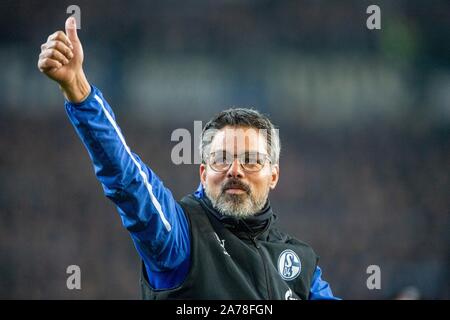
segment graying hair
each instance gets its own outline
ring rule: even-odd
[[[267,149],[273,165],[279,163],[280,151],[281,148],[280,143],[279,133],[268,117],[253,109],[245,108],[230,108],[219,113],[206,123],[203,129],[200,142],[199,149],[202,161],[205,162],[209,155],[208,152],[209,147],[217,131],[227,126],[236,127],[246,127],[264,130],[267,140]]]

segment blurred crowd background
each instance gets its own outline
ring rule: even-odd
[[[40,74],[36,66],[41,44],[56,30],[63,30],[67,6],[75,4],[81,8],[81,29],[79,33],[85,52],[85,69],[90,82],[100,88],[114,110],[129,145],[165,182],[177,198],[194,191],[198,184],[198,165],[173,165],[170,152],[177,142],[171,141],[171,133],[178,128],[187,128],[193,135],[194,120],[205,122],[218,111],[231,106],[253,107],[269,115],[279,128],[282,142],[280,183],[270,198],[283,229],[311,245],[321,257],[320,265],[335,294],[346,299],[392,299],[406,296],[427,299],[450,299],[449,201],[450,129],[450,3],[446,1],[306,1],[302,0],[126,1],[63,1],[1,0],[0,5],[0,238],[0,299],[139,299],[139,259],[113,205],[104,197],[85,150],[67,119],[58,86]],[[82,290],[68,290],[66,268],[73,264],[81,266]],[[381,7],[381,30],[368,30],[366,9],[372,3]],[[381,290],[369,290],[366,285],[368,265],[378,265],[381,270]]]

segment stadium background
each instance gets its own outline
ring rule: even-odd
[[[86,152],[66,117],[62,97],[56,84],[44,78],[36,67],[40,46],[53,31],[64,28],[67,6],[77,4],[81,9],[81,29],[79,33],[85,52],[85,68],[89,81],[101,89],[115,111],[128,143],[157,173],[178,199],[198,186],[198,165],[174,165],[169,157],[175,143],[170,140],[171,131],[184,127],[193,133],[193,120],[206,121],[217,111],[230,106],[253,106],[270,115],[279,128],[282,141],[281,179],[270,199],[284,229],[312,245],[321,257],[320,265],[335,294],[346,299],[392,299],[407,285],[419,289],[421,298],[449,298],[450,268],[449,233],[450,44],[450,3],[446,1],[283,1],[253,0],[175,1],[23,1],[1,0],[0,5],[0,262],[0,299],[128,299],[139,298],[139,260],[128,234],[122,227],[114,207],[102,194]],[[371,3],[381,6],[382,30],[369,31],[366,27],[366,9]],[[72,264],[80,265],[82,273],[82,290],[66,289],[66,267]],[[371,264],[381,266],[382,290],[368,290],[366,268]]]

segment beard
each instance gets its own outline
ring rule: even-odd
[[[205,192],[215,209],[220,213],[227,216],[232,216],[240,218],[244,218],[255,215],[257,213],[263,208],[267,200],[270,188],[268,187],[259,195],[254,193],[249,186],[238,179],[233,179],[233,178],[226,181],[220,188],[218,193],[213,193],[206,183],[205,188]],[[237,188],[245,191],[244,193],[238,194],[230,194],[225,191],[232,188]]]

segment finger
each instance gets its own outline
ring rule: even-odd
[[[47,58],[45,59],[43,59],[39,60],[38,65],[38,67],[41,72],[45,72],[50,70],[53,69],[58,69],[62,66],[60,62]]]
[[[75,41],[75,42],[79,41],[79,39],[77,33],[76,19],[73,17],[69,17],[66,21],[65,25],[66,33],[70,41]]]
[[[64,43],[64,44],[72,49],[73,49],[73,46],[70,40],[67,36],[63,31],[57,31],[49,36],[47,40],[47,42],[54,41],[58,40]]]
[[[69,63],[69,59],[66,56],[56,49],[47,49],[41,53],[40,58],[50,58],[58,61],[62,64],[64,65]]]
[[[72,59],[74,55],[73,54],[72,49],[71,49],[64,43],[60,41],[56,40],[48,42],[47,43],[44,52],[45,50],[54,49],[60,52],[68,59]]]
[[[38,66],[39,70],[42,72],[48,71],[52,69],[58,69],[63,66],[62,65],[59,61],[48,58],[42,58],[44,59],[39,59]]]

